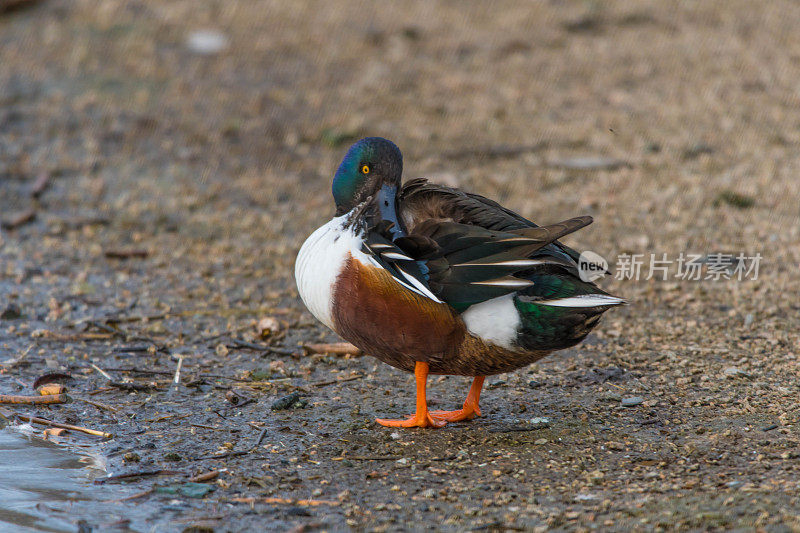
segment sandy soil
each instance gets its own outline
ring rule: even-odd
[[[798,384],[800,137],[800,5],[792,2],[572,2],[401,2],[393,3],[48,0],[0,14],[0,391],[17,394],[47,372],[69,372],[72,404],[15,411],[113,432],[116,437],[99,445],[115,474],[166,469],[182,473],[133,479],[137,489],[163,488],[119,505],[154,509],[146,520],[159,530],[242,531],[252,528],[314,530],[630,530],[758,529],[780,531],[800,529]],[[407,177],[423,176],[490,196],[542,224],[589,213],[596,223],[565,241],[611,258],[626,254],[762,254],[756,281],[606,280],[602,286],[632,303],[612,312],[586,343],[514,373],[489,379],[482,401],[484,418],[436,431],[395,431],[374,425],[375,416],[402,416],[413,404],[412,378],[365,356],[302,355],[301,343],[338,340],[303,309],[292,280],[293,258],[304,237],[333,214],[329,180],[350,141],[364,135],[388,136],[404,150]],[[225,469],[202,499],[163,493],[176,483],[212,469]],[[469,387],[464,378],[432,379],[432,406],[456,407]],[[190,45],[194,31],[220,32],[222,49],[202,54]],[[306,405],[272,411],[273,401],[298,391]],[[278,320],[278,329],[264,338],[255,324],[266,316]],[[80,516],[98,529],[112,527],[104,516]],[[238,406],[225,397],[231,390],[256,401]],[[181,384],[169,385],[182,356]]]

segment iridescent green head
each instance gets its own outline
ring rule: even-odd
[[[402,154],[398,147],[390,141],[379,137],[369,137],[360,140],[351,146],[340,165],[335,175],[332,186],[332,190],[337,209],[337,215],[343,215],[368,198],[376,198],[382,188],[396,190],[400,187],[402,172]]]

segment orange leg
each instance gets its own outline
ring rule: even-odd
[[[475,417],[480,417],[481,413],[479,407],[479,402],[481,390],[484,382],[485,376],[476,376],[474,379],[462,409],[454,411],[431,411],[429,415],[436,419],[452,422],[466,420],[470,420]]]
[[[427,407],[426,394],[426,383],[429,370],[429,364],[422,362],[416,362],[415,367],[416,389],[417,394],[416,403],[416,414],[406,420],[375,419],[380,425],[391,427],[441,427],[446,424],[446,420],[434,419],[430,414]]]

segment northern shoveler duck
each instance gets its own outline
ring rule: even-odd
[[[401,186],[402,154],[398,147],[386,139],[374,137],[360,140],[349,149],[334,176],[332,190],[337,209],[334,218],[311,234],[300,249],[294,273],[302,300],[316,318],[346,340],[389,365],[416,374],[416,413],[407,420],[377,420],[380,425],[398,427],[441,427],[449,421],[467,420],[480,415],[479,400],[485,376],[512,371],[583,340],[605,311],[625,302],[580,278],[576,262],[580,254],[556,240],[593,222],[590,216],[583,216],[542,227],[482,196],[416,179]],[[426,399],[427,374],[443,374],[475,377],[462,409],[454,411],[428,411]]]

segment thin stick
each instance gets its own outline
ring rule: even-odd
[[[92,367],[104,377],[109,381],[114,381],[112,377],[110,375],[95,364],[94,363],[90,363],[91,368]]]
[[[36,343],[31,343],[28,347],[23,353],[16,358],[7,360],[0,362],[0,364],[8,367],[9,369],[14,367],[22,361],[28,354],[32,349]]]
[[[303,347],[307,354],[320,353],[328,353],[338,355],[361,355],[363,352],[355,346],[346,342],[340,342],[336,343],[312,343],[304,344]]]
[[[70,430],[80,432],[91,435],[98,436],[105,438],[112,438],[114,435],[105,432],[89,429],[84,427],[76,426],[54,422],[46,419],[13,413],[9,413],[10,417],[4,413],[2,414],[8,418],[15,417],[26,422]]]
[[[262,442],[266,434],[267,430],[267,428],[263,428],[255,442],[250,451],[255,451]]]
[[[401,456],[383,456],[372,455],[368,456],[344,456],[344,459],[350,460],[365,461],[388,461],[397,460],[401,458]]]
[[[340,502],[327,500],[305,499],[296,499],[276,497],[255,498],[249,497],[240,497],[238,498],[232,498],[231,501],[239,503],[246,503],[251,505],[255,503],[278,504],[288,504],[298,506],[319,506],[323,505],[336,506],[340,505]]]
[[[341,383],[355,380],[365,377],[362,375],[357,375],[346,378],[332,380],[313,383],[312,382],[311,386],[318,387],[322,387],[338,383]]]
[[[123,250],[121,249],[113,249],[109,250],[105,250],[104,253],[105,257],[115,259],[141,258],[145,258],[149,256],[149,251],[142,249]]]
[[[107,482],[132,479],[136,478],[157,476],[162,475],[180,475],[182,472],[174,470],[169,470],[161,469],[163,470],[144,471],[134,472],[110,476],[102,479],[95,480],[95,484],[103,484]]]
[[[38,198],[45,190],[49,182],[50,176],[49,172],[43,171],[38,176],[31,189],[30,193],[33,198]]]
[[[97,408],[114,412],[118,412],[118,409],[109,405],[104,404],[96,402],[82,398],[77,398],[78,400],[93,406]]]
[[[114,503],[126,501],[131,500],[145,496],[150,494],[154,491],[153,487],[144,491],[118,499],[104,500],[103,503]]]
[[[55,404],[66,403],[69,401],[69,397],[65,394],[53,394],[55,395],[35,396],[5,395],[0,395],[0,404],[23,404],[27,405],[44,404]]]
[[[24,225],[32,221],[36,218],[36,211],[32,207],[21,212],[16,213],[8,219],[1,221],[0,225],[7,229],[12,230]]]
[[[220,472],[219,470],[212,470],[212,471],[202,474],[197,475],[189,478],[188,482],[194,482],[198,483],[212,480],[219,476]]]
[[[180,383],[180,379],[181,375],[180,374],[183,361],[183,356],[179,356],[173,382],[177,385]]]

